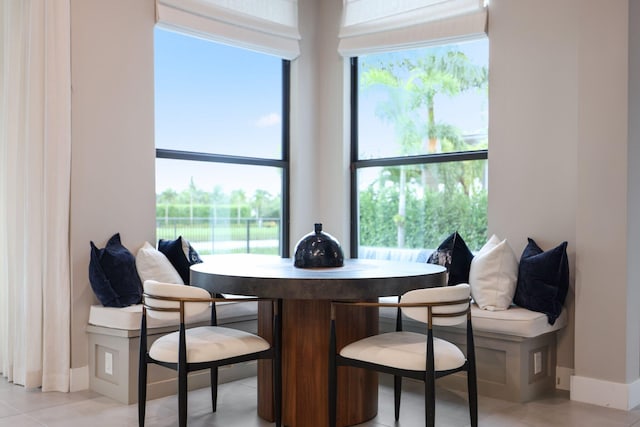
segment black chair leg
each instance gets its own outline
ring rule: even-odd
[[[467,372],[468,380],[468,394],[470,417],[471,427],[478,427],[478,408],[477,385],[475,366]]]
[[[211,392],[212,408],[212,412],[216,413],[217,409],[218,384],[218,368],[217,366],[210,369],[210,378]]]
[[[402,376],[394,376],[394,402],[395,416],[395,420],[398,421],[400,413],[400,407],[402,387]]]
[[[471,427],[478,427],[478,410],[477,387],[477,379],[476,366],[475,349],[471,317],[469,317],[467,321],[467,373],[468,393],[470,417]]]
[[[145,420],[146,402],[147,371],[146,354],[141,351],[139,367],[138,384],[138,411],[139,427],[144,427]]]
[[[139,361],[138,384],[138,411],[139,427],[144,427],[146,407],[147,371],[147,344],[146,313],[143,308],[143,315],[141,319],[141,323],[139,349]]]
[[[432,373],[428,373],[427,376],[425,386],[425,409],[426,427],[435,427],[435,377]]]
[[[336,370],[335,363],[330,363],[329,382],[329,427],[336,427],[337,423],[337,385]]]
[[[280,354],[273,360],[274,366],[274,377],[273,379],[275,392],[274,401],[274,411],[275,421],[276,427],[281,427],[282,423],[282,382],[281,365]]]
[[[180,427],[187,427],[187,371],[178,370],[178,395],[179,403],[178,401],[179,411],[179,423],[178,423]]]

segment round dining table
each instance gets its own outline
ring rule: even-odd
[[[289,427],[328,426],[328,388],[329,330],[331,311],[331,301],[377,301],[379,297],[400,295],[414,289],[447,285],[445,267],[427,263],[387,261],[367,259],[346,259],[342,267],[304,269],[295,267],[292,259],[270,255],[234,254],[203,256],[203,263],[191,265],[190,284],[207,289],[212,293],[242,295],[281,300],[282,343],[283,425]],[[338,426],[347,426],[362,423],[376,416],[378,399],[378,378],[375,372],[349,367],[340,367],[338,371]],[[336,333],[338,349],[350,342],[378,333],[378,308],[338,306],[336,310]],[[258,361],[258,414],[264,419],[273,420],[273,403],[271,366],[270,362]],[[272,341],[272,303],[259,303],[258,322],[258,334]]]

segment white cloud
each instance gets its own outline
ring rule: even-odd
[[[261,127],[268,127],[278,125],[281,123],[281,118],[280,114],[276,113],[271,113],[266,115],[259,118],[256,122],[256,126]]]

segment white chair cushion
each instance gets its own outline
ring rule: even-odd
[[[206,326],[186,329],[187,357],[187,363],[195,363],[227,359],[228,358],[256,352],[266,350],[270,347],[269,343],[259,336],[236,329]],[[178,354],[179,332],[173,332],[159,338],[153,342],[149,351],[149,355],[156,360],[172,363],[178,362]]]
[[[390,332],[365,338],[345,346],[340,352],[341,356],[349,358],[407,370],[422,371],[426,370],[426,335],[410,332]],[[458,368],[462,366],[467,359],[459,348],[450,342],[434,337],[435,370],[440,371]]]
[[[149,242],[146,242],[138,251],[136,257],[136,267],[141,280],[143,283],[147,280],[184,285],[184,282],[175,268],[164,254],[152,246]]]
[[[480,308],[491,311],[508,309],[512,303],[516,288],[518,269],[518,259],[506,240],[501,241],[494,234],[490,239],[472,259],[469,275],[469,283],[471,287],[471,295]]]

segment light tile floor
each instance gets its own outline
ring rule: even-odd
[[[38,426],[65,427],[137,426],[137,405],[124,405],[90,391],[85,391],[70,393],[42,392],[35,390],[26,390],[0,379],[0,427],[34,427]],[[570,401],[566,393],[559,393],[555,396],[524,404],[517,404],[501,400],[479,397],[479,426],[498,427],[565,426],[586,427],[605,427],[640,426],[640,408],[629,411],[616,410]],[[214,414],[210,412],[210,397],[209,388],[189,392],[189,426],[260,427],[273,425],[258,418],[256,414],[256,378],[242,380],[220,385],[218,412]],[[422,384],[405,380],[400,420],[396,425],[393,419],[393,393],[388,380],[381,376],[379,413],[375,419],[359,426],[364,427],[379,427],[384,426],[411,427],[424,425]],[[466,398],[466,394],[437,388],[436,422],[437,426],[469,426]],[[175,396],[148,401],[146,425],[152,427],[177,426],[177,400]],[[316,427],[310,419],[309,425],[304,427]]]

